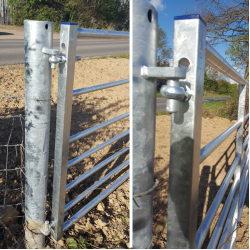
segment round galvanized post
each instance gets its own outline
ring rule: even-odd
[[[45,236],[39,231],[43,228],[46,216],[47,177],[48,171],[49,142],[50,126],[50,119],[51,79],[51,69],[49,61],[49,55],[42,53],[43,47],[52,48],[53,34],[53,22],[25,20],[24,25],[25,66],[25,225],[25,239],[27,248],[43,248]]]
[[[186,75],[186,79],[179,81],[180,87],[188,86],[191,90],[193,94],[191,98],[188,102],[179,102],[179,109],[177,113],[172,114],[171,121],[171,142],[170,153],[169,176],[168,206],[167,227],[167,248],[177,248],[182,249],[191,248],[195,248],[196,244],[197,221],[198,205],[199,173],[201,133],[202,109],[205,59],[206,41],[206,24],[199,15],[175,16],[174,26],[173,67],[179,67],[182,61],[189,61],[189,67]]]
[[[133,194],[136,195],[149,190],[153,187],[154,177],[154,162],[155,140],[156,99],[156,79],[146,79],[141,76],[141,69],[143,66],[152,67],[156,67],[157,32],[158,24],[158,14],[154,7],[149,3],[139,0],[134,0],[133,3],[133,60],[133,79],[132,116],[133,121],[132,142],[132,159],[133,173],[132,177],[133,187]],[[152,231],[153,205],[153,193],[149,192],[148,194],[139,196],[133,198],[133,230],[133,240],[132,244],[133,248],[151,248],[153,238]]]

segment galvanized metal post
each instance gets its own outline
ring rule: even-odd
[[[66,188],[67,170],[69,147],[70,129],[73,98],[73,92],[74,74],[76,55],[77,33],[78,23],[65,23],[61,23],[60,40],[60,52],[59,56],[66,58],[66,62],[59,65],[58,88],[57,113],[56,127],[55,150],[53,185],[52,212],[52,229],[51,227],[52,236],[58,241],[62,237],[63,233],[64,212]]]
[[[239,94],[238,113],[238,121],[242,121],[242,125],[238,127],[236,137],[236,156],[238,155],[242,155],[243,136],[244,124],[245,109],[246,95],[246,89],[247,87],[245,83],[245,85],[239,84]],[[239,201],[238,199],[237,203],[234,214],[233,213],[232,223],[229,229],[229,231],[231,227],[233,227],[232,231],[236,229],[238,220],[239,206]],[[234,173],[234,180],[240,180],[240,178],[244,178],[244,176],[241,177],[241,159],[240,159]],[[235,196],[236,196],[238,192],[238,197],[240,197],[240,185],[238,184],[235,194]],[[232,239],[236,238],[237,235],[237,231],[235,231],[232,236]],[[232,246],[232,242],[230,245]],[[237,182],[240,183],[240,182],[241,181]]]
[[[174,26],[174,38],[173,55],[174,67],[178,67],[184,59],[190,63],[185,80],[179,81],[181,87],[188,86],[194,94],[188,102],[179,102],[179,112],[172,114],[171,127],[170,169],[169,176],[168,209],[167,224],[167,248],[178,248],[180,249],[195,248],[197,225],[198,201],[199,177],[200,152],[201,132],[202,108],[205,60],[206,40],[206,24],[199,15],[188,15],[175,17]]]
[[[142,66],[155,67],[156,65],[157,31],[158,25],[158,14],[154,7],[149,3],[139,0],[133,0],[133,70],[133,79],[132,116],[133,121],[132,142],[132,148],[133,160],[132,158],[133,174],[132,178],[133,184],[133,194],[137,194],[148,191],[153,187],[154,177],[154,162],[155,140],[156,99],[156,79],[146,79],[141,76],[141,70]],[[152,233],[153,203],[153,195],[151,191],[149,194],[133,198],[133,230],[133,240],[132,244],[133,248],[151,248],[153,238]]]
[[[53,34],[53,22],[25,20],[24,25],[25,66],[25,223],[25,239],[27,248],[43,248],[45,236],[40,231],[44,225],[46,214],[47,180],[49,148],[50,120],[51,78],[51,70],[49,60],[49,55],[43,54],[42,49],[45,47],[52,48]]]

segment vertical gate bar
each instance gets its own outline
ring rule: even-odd
[[[238,121],[242,121],[242,123],[240,127],[238,127],[236,135],[236,156],[238,155],[242,155],[243,136],[244,128],[245,105],[246,97],[246,85],[239,84],[239,94],[238,113]],[[240,180],[241,176],[241,159],[240,159],[234,173],[234,179]],[[238,200],[232,220],[233,222],[238,221],[238,217],[239,207],[238,209],[239,204],[239,200]],[[238,197],[240,197],[240,186],[239,184],[236,190],[236,193],[238,193]],[[232,234],[232,239],[237,237],[237,230]],[[233,228],[232,231],[236,229],[237,225],[237,223],[233,223],[235,224],[232,224]],[[245,176],[241,177],[244,178],[244,177]]]
[[[206,24],[199,15],[183,16],[175,17],[174,26],[174,36],[173,55],[174,67],[180,66],[179,61],[183,58],[188,59],[190,64],[187,73],[186,79],[179,81],[181,87],[188,86],[194,94],[188,102],[179,102],[179,112],[171,115],[171,136],[169,180],[168,203],[167,232],[167,248],[181,248],[179,249],[195,248],[196,244],[197,221],[198,205],[199,175],[200,154],[201,132],[203,93],[206,43]]]
[[[48,168],[49,145],[50,125],[50,110],[51,88],[51,70],[49,60],[49,56],[42,53],[43,47],[52,48],[53,44],[53,22],[25,20],[24,25],[25,69],[25,239],[27,248],[44,248],[45,238],[40,229],[44,224],[46,217],[47,178]]]
[[[58,87],[57,114],[56,126],[55,149],[54,171],[53,182],[52,212],[52,223],[51,232],[56,241],[60,240],[63,235],[64,209],[65,203],[66,184],[69,147],[70,129],[73,98],[73,90],[74,76],[76,52],[77,36],[78,23],[61,23],[60,38],[60,56],[64,56],[66,59],[66,63],[59,64]]]
[[[144,79],[141,75],[141,66],[156,67],[156,61],[157,36],[158,20],[158,15],[154,7],[149,3],[139,0],[133,0],[133,66],[132,70],[133,80],[132,113],[133,124],[132,137],[133,145],[132,152],[133,156],[132,158],[133,174],[132,178],[133,184],[133,194],[144,192],[152,188],[154,179],[154,162],[155,140],[156,99],[156,79]],[[132,246],[136,249],[141,248],[151,248],[152,242],[153,193],[142,196],[133,198],[133,230]]]

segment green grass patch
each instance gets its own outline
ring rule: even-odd
[[[227,95],[211,94],[205,94],[204,97],[231,97]]]
[[[156,112],[156,116],[167,115],[171,115],[166,111],[158,111],[160,112]]]
[[[159,98],[165,98],[160,94],[162,93],[156,93],[156,97]]]
[[[90,58],[93,59],[105,59],[110,58],[119,59],[124,58],[129,59],[129,53],[125,54],[121,54],[106,56],[96,57]]]
[[[224,118],[230,119],[231,117],[231,115],[227,112],[229,111],[225,108],[226,106],[226,100],[222,101],[215,101],[208,103],[203,103],[203,115],[204,117],[215,118],[213,117],[218,116]]]

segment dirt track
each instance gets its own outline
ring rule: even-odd
[[[68,248],[64,241],[70,236],[78,238],[80,234],[90,243],[92,248],[127,248],[129,243],[129,179],[121,186],[65,233],[63,238],[56,247],[54,243],[49,237],[46,242],[48,248]],[[125,113],[129,111],[129,83],[121,86],[86,94],[73,98],[71,131],[71,135],[75,134],[98,124]],[[95,59],[93,60],[83,60],[76,63],[74,89],[77,89],[100,84],[129,78],[129,59]],[[69,160],[121,133],[129,128],[129,118],[126,118],[113,124],[71,144],[70,147]],[[1,95],[6,94],[13,96],[24,95],[24,65],[9,65],[0,67],[0,78],[1,84],[0,89]],[[123,138],[92,155],[74,166],[68,171],[67,182],[71,181],[111,155],[114,150],[124,147],[124,144],[129,144],[129,135]],[[51,212],[51,203],[54,157],[54,145],[56,114],[58,69],[52,72],[52,91],[50,145],[48,191],[47,202],[47,219],[50,220]],[[66,203],[67,203],[116,167],[129,158],[129,154],[125,153],[101,169],[89,178],[66,194]],[[24,114],[24,99],[18,98],[16,102],[8,98],[0,98],[0,103],[1,115],[5,115]],[[110,179],[70,210],[67,219],[100,193],[109,185],[127,171],[129,167],[129,165]],[[5,119],[0,119],[1,137],[1,143],[6,143],[12,126],[12,118]],[[15,220],[13,224],[8,227],[18,242],[23,242],[23,229],[22,227],[23,219]],[[0,237],[5,240],[0,242],[0,248],[6,248],[15,246],[13,238],[1,228]],[[15,168],[20,162],[20,155],[15,156],[15,149],[9,150],[8,168]],[[20,177],[16,174],[8,176],[7,188],[20,187]],[[21,131],[20,133],[20,124],[15,124],[11,144],[20,143]],[[7,204],[11,204],[21,202],[20,190],[14,197],[12,192],[7,192]],[[0,168],[4,170],[6,161],[6,149],[0,156]],[[6,174],[1,174],[0,179],[0,190],[4,188]],[[15,216],[24,216],[20,206],[14,209]],[[3,205],[3,193],[0,193],[0,205]]]
[[[167,228],[166,224],[167,218],[168,182],[169,178],[169,164],[170,142],[170,134],[171,116],[169,115],[156,116],[156,138],[155,161],[155,178],[160,180],[160,187],[155,191],[153,203],[154,209],[153,230],[155,237],[154,236],[153,248],[166,248],[167,232]],[[200,166],[200,176],[198,214],[198,229],[211,204],[219,189],[221,184],[235,157],[235,132],[225,140]],[[202,118],[202,126],[201,147],[204,146],[228,128],[234,124],[227,119],[216,117],[212,119],[206,118]],[[247,192],[241,219],[244,225],[238,232],[235,248],[242,249],[249,249],[249,194]],[[226,199],[224,197],[215,217],[208,235],[203,246],[206,248],[213,229],[218,219]],[[229,192],[231,186],[232,180],[231,181],[227,192]],[[248,126],[248,121],[246,125]]]

